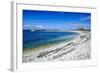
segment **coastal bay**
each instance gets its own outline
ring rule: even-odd
[[[78,34],[76,37],[71,40],[67,41],[69,40],[62,41],[58,43],[48,44],[38,47],[36,48],[40,48],[36,50],[32,49],[29,50],[28,48],[28,51],[24,52],[23,57],[23,62],[33,62],[48,61],[60,61],[64,60],[62,61],[67,60],[83,60],[90,59],[91,57],[91,48],[90,43],[91,45],[91,40],[89,39],[91,39],[90,35],[91,35],[90,31],[70,31],[73,32],[77,32]]]

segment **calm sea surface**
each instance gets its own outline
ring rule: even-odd
[[[33,32],[29,30],[23,30],[23,48],[25,49],[29,48],[27,49],[32,48],[33,48],[38,46],[47,44],[48,43],[54,43],[62,41],[64,41],[68,40],[68,41],[73,39],[74,37],[78,35],[78,33],[72,32],[42,32],[44,31]]]

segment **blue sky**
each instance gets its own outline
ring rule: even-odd
[[[82,26],[82,27],[90,29],[91,27],[91,14],[89,13],[80,13],[76,12],[78,13],[74,12],[62,12],[58,11],[60,12],[56,11],[58,12],[54,11],[43,11],[29,10],[23,10],[23,28],[26,29],[58,29],[71,30],[75,29]]]

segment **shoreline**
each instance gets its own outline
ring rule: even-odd
[[[24,50],[22,51],[24,51],[23,54],[26,54],[33,51],[34,52],[38,51],[49,48],[50,47],[54,47],[56,45],[60,45],[61,43],[70,42],[71,41],[78,36],[79,36],[80,32],[76,31],[67,31],[70,32],[74,32],[79,34],[72,39],[70,40],[59,40],[61,41],[47,43],[43,45],[38,46],[34,48],[29,48],[28,50],[28,48]]]
[[[31,50],[26,53],[28,54],[23,55],[23,62],[36,62],[40,61],[38,62],[43,61],[52,61],[67,60],[71,60],[86,59],[84,58],[89,59],[90,57],[90,51],[91,53],[90,44],[91,44],[90,37],[90,31],[85,32],[87,31],[82,32],[84,31],[73,31],[71,32],[76,32],[80,34],[72,40],[71,41],[67,41],[66,43],[66,41],[62,43],[62,42],[58,44],[55,45],[55,43],[53,46],[43,49],[37,51],[33,51]],[[89,40],[87,42],[83,43],[81,42],[84,42],[88,37]],[[88,57],[83,57],[86,56]],[[42,46],[41,48],[43,48]],[[86,47],[86,51],[85,49]]]

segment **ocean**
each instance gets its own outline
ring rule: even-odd
[[[49,32],[51,31],[47,32],[41,31],[35,31],[37,32],[28,30],[23,30],[23,49],[27,49],[34,48],[41,45],[44,45],[48,43],[51,44],[49,43],[54,43],[63,41],[67,41],[71,40],[77,36],[78,34],[79,33],[71,32]]]

